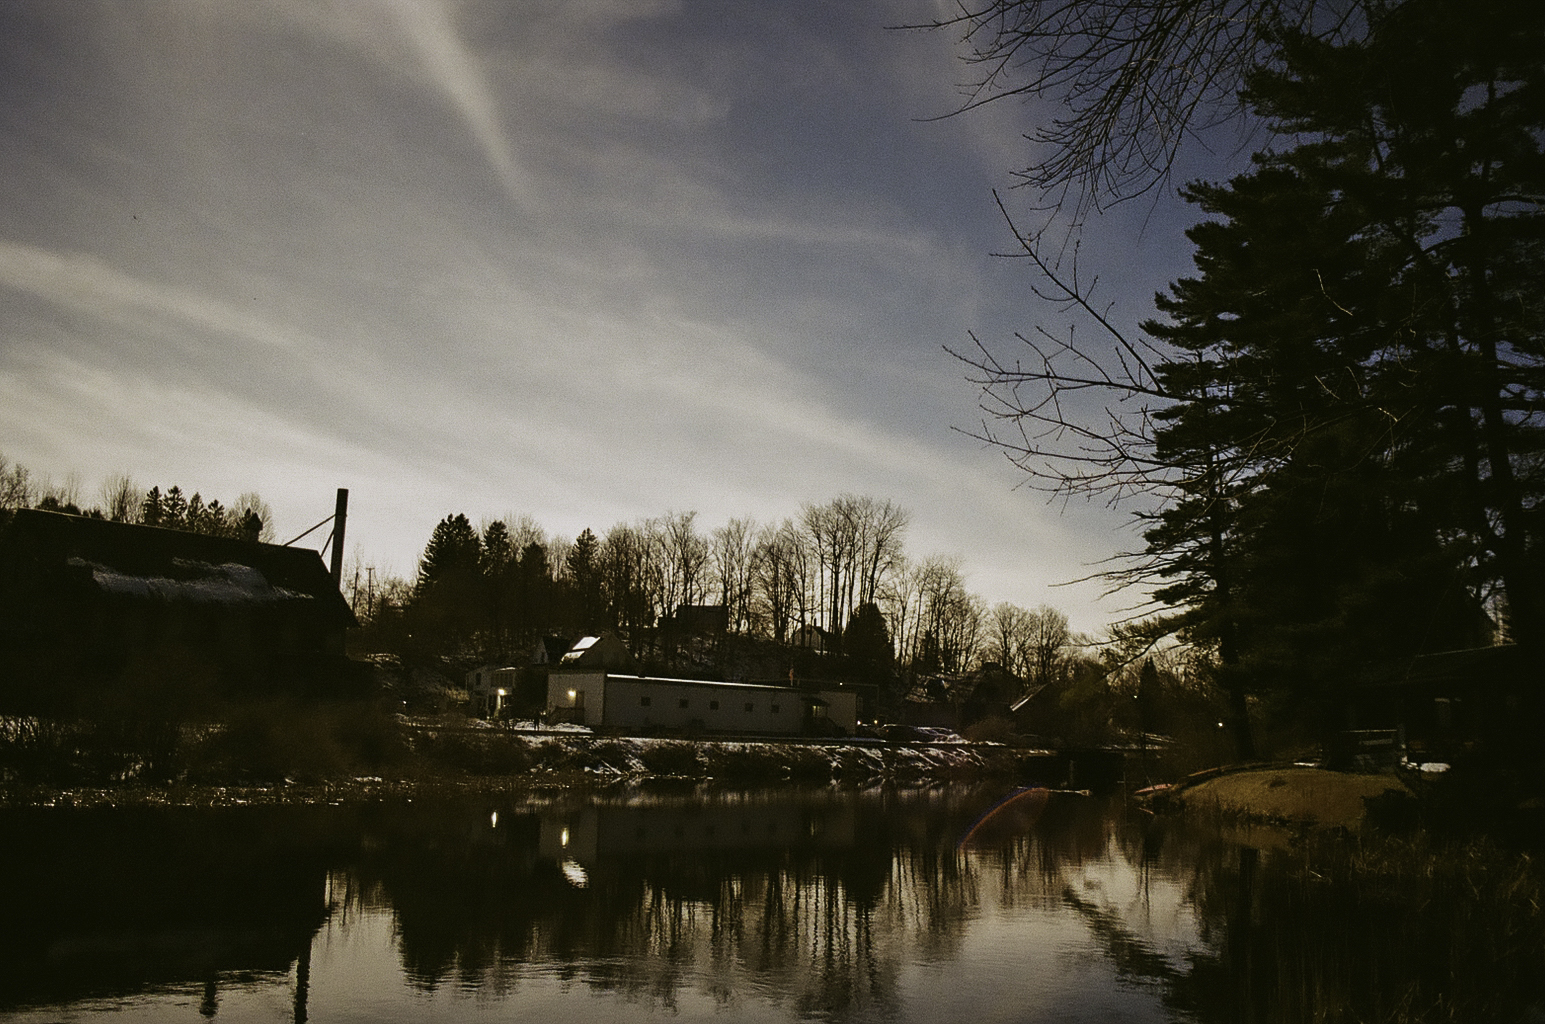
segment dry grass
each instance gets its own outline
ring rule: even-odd
[[[1316,827],[1358,829],[1366,817],[1367,801],[1391,792],[1409,796],[1410,790],[1393,774],[1354,774],[1307,767],[1249,769],[1217,776],[1182,788],[1172,797],[1186,808],[1257,820],[1285,822]]]

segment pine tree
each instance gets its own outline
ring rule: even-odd
[[[1254,102],[1287,129],[1319,135],[1279,159],[1325,186],[1337,202],[1363,212],[1362,236],[1390,270],[1383,304],[1363,321],[1382,343],[1398,337],[1399,349],[1375,352],[1380,398],[1413,395],[1420,401],[1414,422],[1437,424],[1434,439],[1452,465],[1437,490],[1454,523],[1476,546],[1479,572],[1504,590],[1517,640],[1534,643],[1545,639],[1545,606],[1538,555],[1541,489],[1538,460],[1545,420],[1545,314],[1536,300],[1545,232],[1545,12],[1536,5],[1410,0],[1377,18],[1366,46],[1328,47],[1297,36],[1285,40],[1290,74],[1261,74],[1253,85]]]
[[[483,533],[481,554],[482,574],[489,625],[491,631],[488,657],[500,658],[509,652],[509,618],[513,604],[513,584],[517,558],[508,528],[502,520],[495,520],[486,527]]]
[[[410,612],[415,638],[425,647],[442,654],[466,654],[475,639],[481,622],[483,593],[481,564],[482,546],[478,533],[463,513],[446,517],[438,523],[422,556]]]
[[[1255,171],[1222,185],[1194,185],[1186,194],[1213,218],[1192,229],[1199,277],[1177,283],[1157,304],[1169,320],[1144,326],[1173,352],[1156,370],[1173,404],[1154,415],[1153,457],[1170,470],[1171,501],[1152,517],[1145,570],[1171,580],[1156,595],[1181,609],[1168,623],[1216,647],[1238,711],[1249,680],[1259,692],[1310,700],[1383,661],[1480,639],[1479,599],[1493,580],[1506,591],[1520,641],[1539,636],[1538,538],[1530,535],[1542,493],[1535,466],[1544,412],[1541,314],[1525,289],[1541,277],[1545,43],[1540,12],[1412,0],[1376,17],[1366,43],[1332,46],[1299,33],[1282,38],[1282,65],[1254,76],[1250,98],[1294,146],[1259,155]]]
[[[187,500],[177,485],[172,485],[161,500],[161,525],[176,529],[184,529],[186,524]]]
[[[162,525],[163,515],[163,500],[158,486],[153,486],[146,494],[140,509],[140,520],[144,525],[155,526]]]
[[[591,633],[600,630],[604,623],[605,609],[600,562],[600,543],[592,531],[587,527],[577,537],[565,560],[565,578],[573,590],[575,625],[580,631]]]

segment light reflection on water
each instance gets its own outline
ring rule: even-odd
[[[1364,954],[1379,927],[1329,919],[1343,895],[1300,891],[1275,857],[1192,835],[1113,803],[1059,795],[980,821],[1004,791],[960,788],[924,791],[575,796],[520,803],[479,798],[326,808],[11,812],[0,817],[7,866],[0,897],[10,914],[0,939],[0,1020],[29,1021],[392,1021],[718,1019],[757,1021],[1046,1021],[1293,1020],[1362,1000],[1400,999],[1402,955]]]
[[[965,789],[885,793],[781,792],[580,798],[492,808],[486,802],[238,811],[28,812],[10,815],[13,836],[30,835],[37,858],[9,883],[32,894],[21,915],[39,934],[7,951],[29,977],[0,985],[0,1017],[11,1021],[222,1019],[231,1021],[460,1020],[537,1016],[549,1022],[733,1016],[736,1020],[1167,1020],[1155,985],[1125,979],[1090,920],[1111,921],[1165,956],[1180,958],[1197,939],[1182,886],[1135,863],[1116,837],[1120,817],[1075,796],[1031,820],[999,821],[963,851],[956,844],[1002,791]]]

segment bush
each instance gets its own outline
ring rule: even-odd
[[[966,728],[962,734],[965,739],[972,742],[990,742],[1008,745],[1017,742],[1018,736],[1012,721],[998,715],[981,720]]]
[[[202,771],[220,779],[228,777],[255,782],[312,781],[340,774],[346,766],[344,751],[333,735],[322,715],[296,706],[284,698],[245,706],[231,713],[224,728],[210,737],[202,752]]]
[[[650,774],[657,776],[700,778],[706,774],[707,766],[705,759],[700,755],[697,743],[689,742],[660,742],[644,744],[639,754],[639,759]]]
[[[533,764],[532,752],[520,737],[496,731],[449,727],[423,734],[416,745],[417,753],[436,767],[485,776],[516,774],[528,770]]]
[[[320,781],[379,769],[402,761],[407,753],[397,721],[372,701],[315,704],[277,697],[247,704],[228,711],[224,727],[212,732],[197,753],[198,771],[213,781],[233,779],[263,783],[285,781]]]

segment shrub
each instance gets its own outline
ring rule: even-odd
[[[706,774],[707,766],[705,759],[700,755],[698,744],[691,742],[674,742],[665,741],[645,744],[639,752],[639,759],[648,772],[654,775],[689,778],[700,778]]]
[[[1018,736],[1012,721],[998,715],[980,720],[965,729],[962,736],[967,740],[973,742],[986,742],[1012,744],[1018,741]]]

